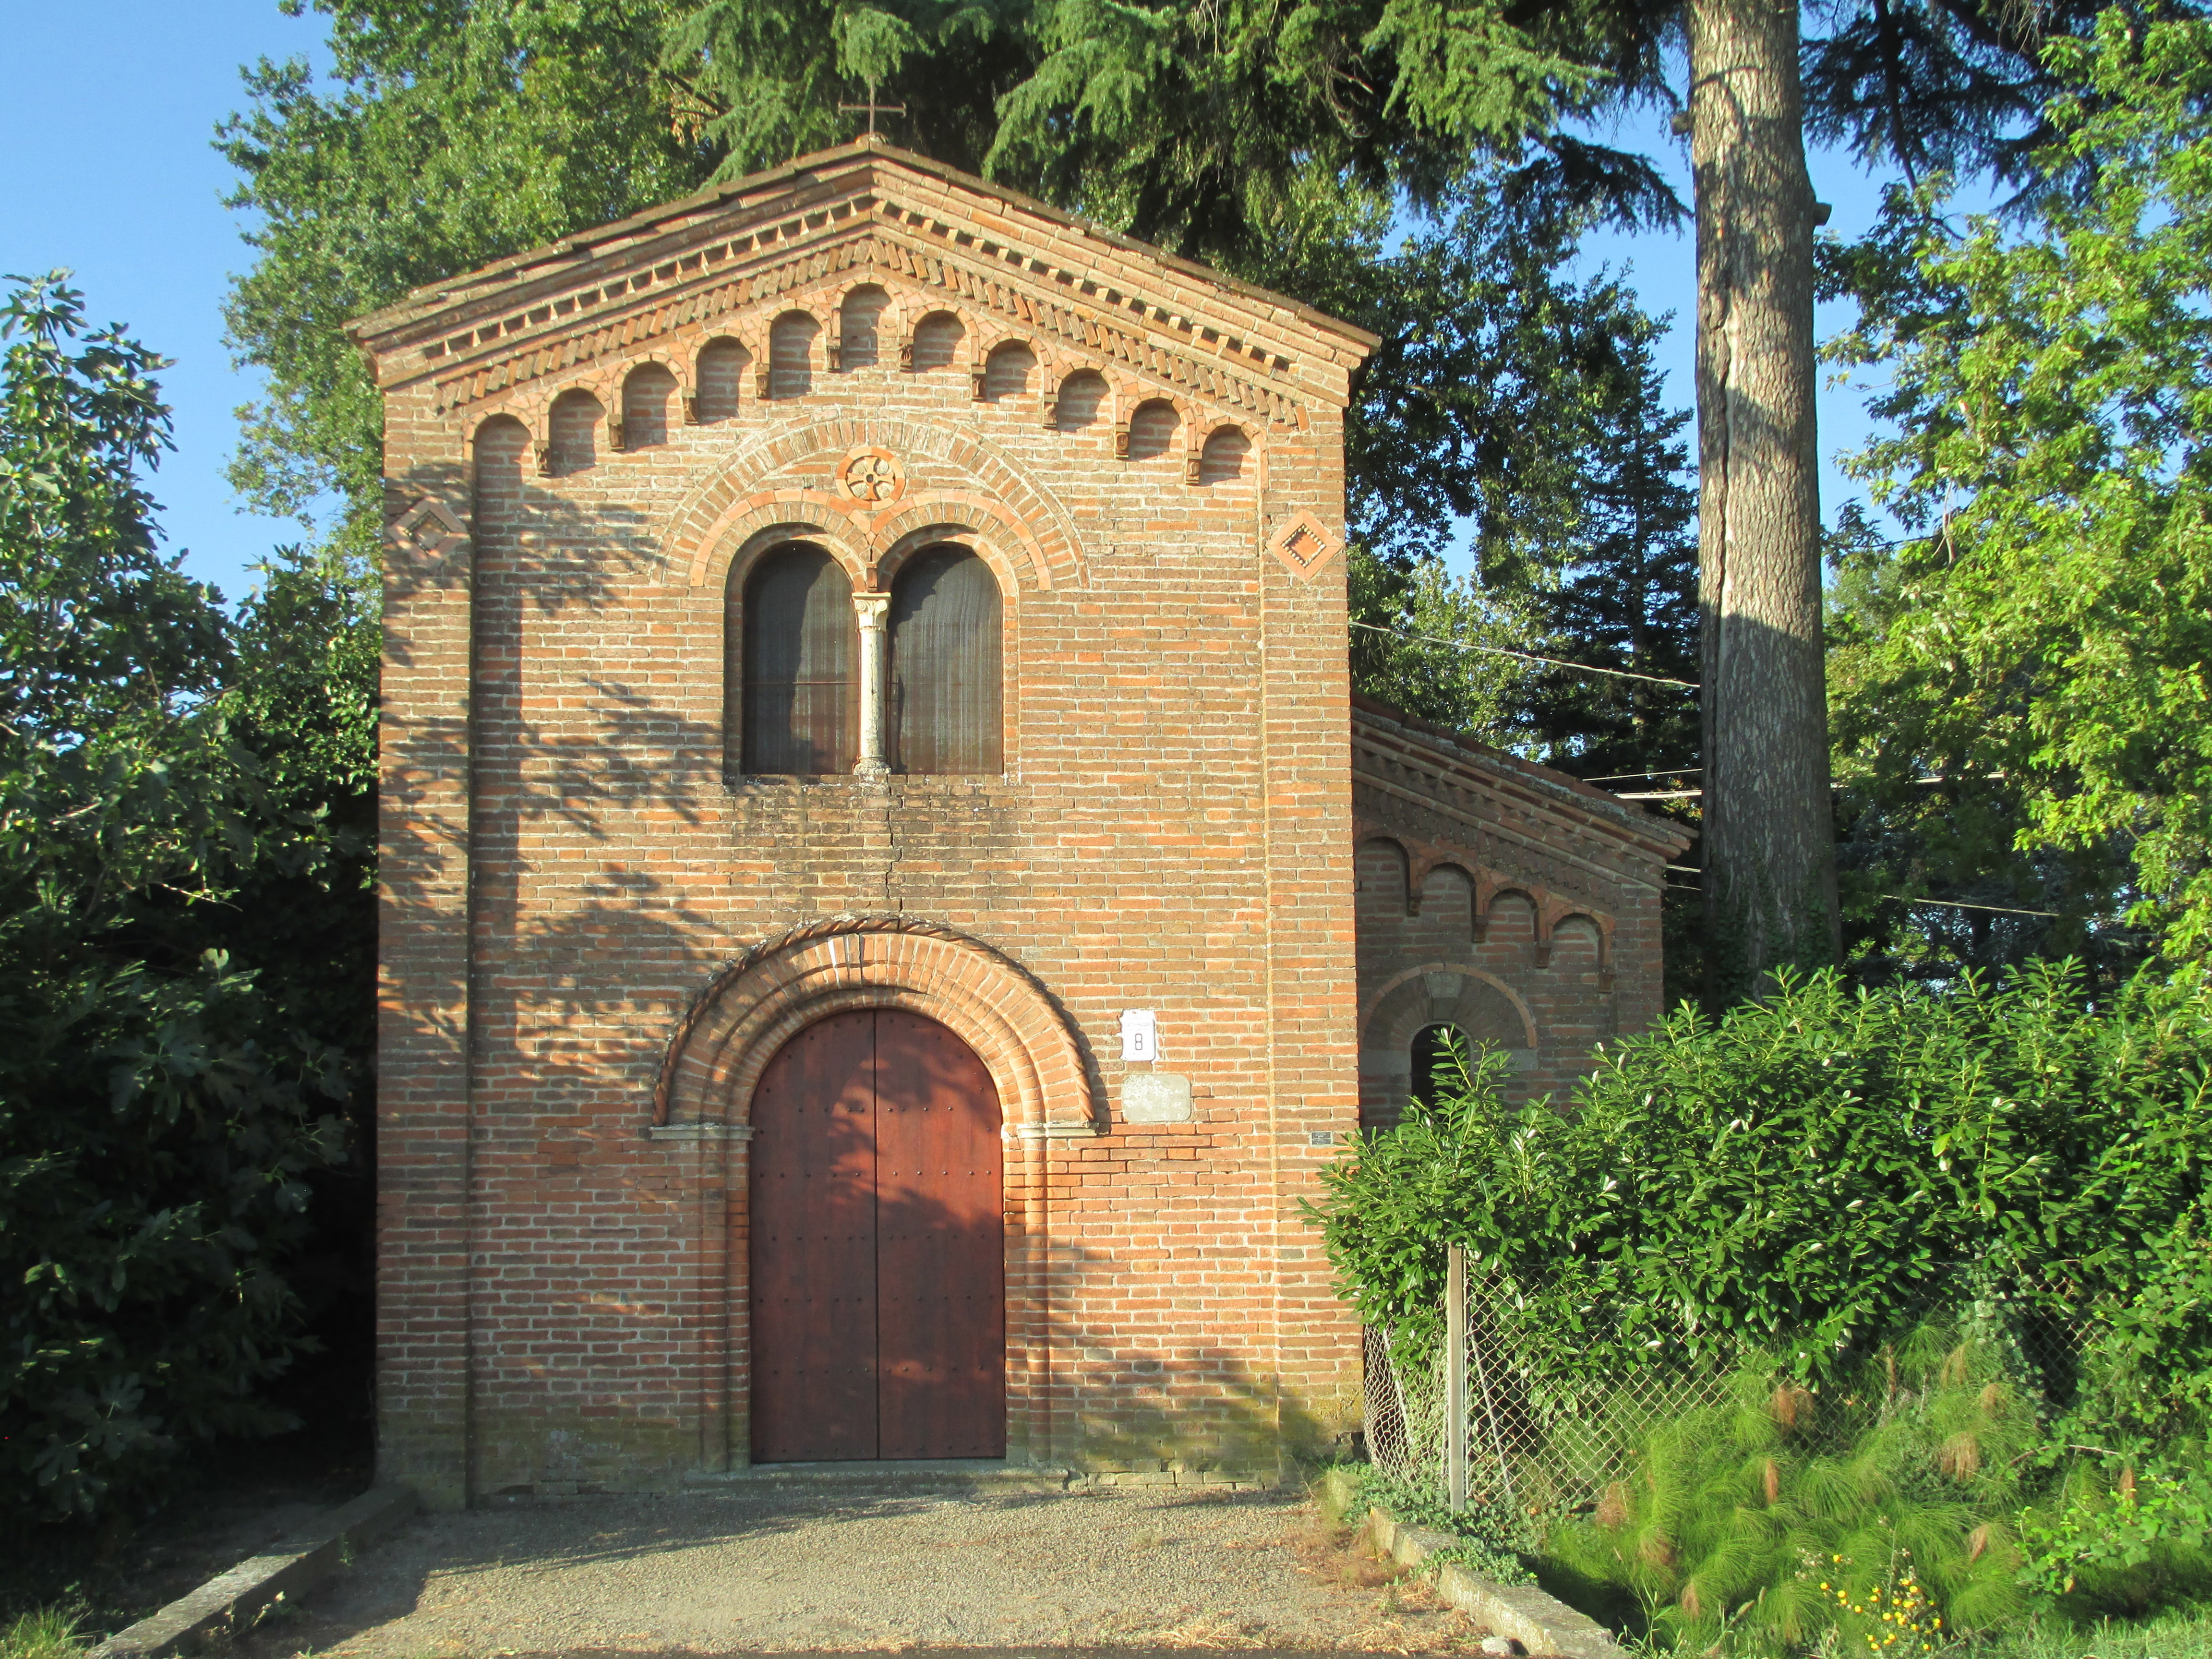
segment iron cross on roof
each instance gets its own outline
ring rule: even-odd
[[[877,82],[866,82],[867,98],[866,104],[841,104],[838,107],[841,112],[866,112],[867,118],[866,134],[871,137],[876,136],[876,120],[878,114],[906,115],[908,112],[903,104],[893,106],[879,105],[877,100]]]

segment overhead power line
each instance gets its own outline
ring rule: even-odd
[[[1968,910],[2016,915],[2049,919],[2062,919],[2062,914],[2017,908],[1937,900],[1930,898],[1914,898],[1899,895],[1882,894],[1877,896],[1915,905],[1930,905]]]
[[[1683,767],[1646,772],[1606,775],[1579,780],[1592,784],[1611,781],[1686,775],[1701,774],[1703,769],[1697,767]]]
[[[1402,640],[1436,644],[1459,650],[1492,654],[1575,672],[1654,684],[1693,690],[1701,689],[1695,684],[1667,678],[1574,663],[1502,647],[1490,647],[1432,636],[1405,633],[1353,620],[1349,626]]]
[[[1902,895],[1881,894],[1875,896],[1913,905],[1930,905],[1966,910],[2016,915],[2046,919],[2063,919],[2063,914],[2020,908],[1912,897]],[[1663,866],[1667,871],[1703,874],[1702,871],[1688,866],[1668,865]],[[1667,883],[1668,887],[1684,890],[1703,890],[1681,884]]]

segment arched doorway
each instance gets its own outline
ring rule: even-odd
[[[866,1009],[833,1015],[799,1031],[771,1060],[753,1096],[750,1160],[751,1443],[755,1462],[1004,1456],[1006,1449],[1005,1306],[1000,1099],[988,1073],[972,1050],[941,1024],[902,1010]]]

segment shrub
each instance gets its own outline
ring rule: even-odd
[[[24,285],[0,309],[0,1507],[84,1517],[151,1487],[180,1440],[276,1427],[262,1391],[301,1345],[286,1267],[304,1232],[309,1176],[343,1156],[343,1125],[326,1109],[347,1093],[340,1056],[287,1018],[254,978],[207,946],[203,918],[229,915],[246,873],[311,869],[327,856],[327,832],[310,809],[268,800],[266,772],[238,741],[225,689],[232,631],[214,595],[161,556],[141,477],[167,440],[151,354],[113,329],[84,336],[81,298],[54,278]]]
[[[1804,1382],[1849,1365],[1941,1304],[1998,1301],[2024,1320],[2100,1322],[2091,1370],[2111,1409],[2144,1426],[2202,1405],[2212,1380],[2212,1329],[2193,1287],[2212,1270],[2203,1243],[2208,1194],[2201,1148],[2212,1143],[2212,994],[2201,977],[2170,985],[2142,977],[2110,1009],[2094,1007],[2070,966],[2036,963],[1993,982],[1969,975],[1938,992],[1904,986],[1854,994],[1832,973],[1784,982],[1770,1000],[1710,1021],[1686,1006],[1652,1031],[1609,1048],[1564,1104],[1545,1098],[1510,1112],[1502,1103],[1503,1058],[1479,1054],[1432,1107],[1413,1106],[1399,1129],[1362,1136],[1326,1175],[1318,1219],[1345,1293],[1369,1322],[1421,1332],[1435,1321],[1449,1243],[1516,1285],[1522,1346],[1547,1353],[1553,1386],[1575,1391],[1650,1363],[1722,1365],[1753,1349],[1770,1352]]]

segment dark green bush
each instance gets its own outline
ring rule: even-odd
[[[2112,1009],[2094,1008],[2071,968],[2035,963],[1995,983],[1968,977],[1938,993],[1906,987],[1855,994],[1832,974],[1784,983],[1771,999],[1711,1021],[1686,1007],[1651,1032],[1611,1046],[1567,1100],[1504,1108],[1502,1057],[1474,1056],[1462,1086],[1390,1132],[1365,1136],[1328,1172],[1317,1213],[1343,1290],[1370,1322],[1403,1328],[1434,1319],[1450,1242],[1519,1288],[1523,1335],[1552,1354],[1563,1387],[1654,1362],[1724,1364],[1753,1347],[1775,1352],[1800,1379],[1814,1380],[1911,1327],[1931,1306],[1989,1297],[2057,1327],[2099,1321],[2092,1365],[2109,1409],[2142,1426],[2202,1405],[2212,1372],[2212,1325],[2190,1289],[2207,1273],[2205,1149],[2212,1146],[2212,997],[2204,981],[2136,983]]]
[[[343,1156],[343,1127],[330,1109],[347,1091],[340,1058],[208,937],[240,927],[250,878],[313,872],[329,860],[331,832],[309,801],[282,799],[284,777],[240,739],[231,625],[214,594],[159,554],[141,475],[167,441],[151,354],[116,331],[85,331],[80,298],[54,278],[23,285],[0,311],[0,1506],[11,1515],[89,1516],[149,1492],[182,1442],[278,1425],[264,1389],[301,1346],[296,1301],[284,1274],[305,1232],[310,1176]]]

